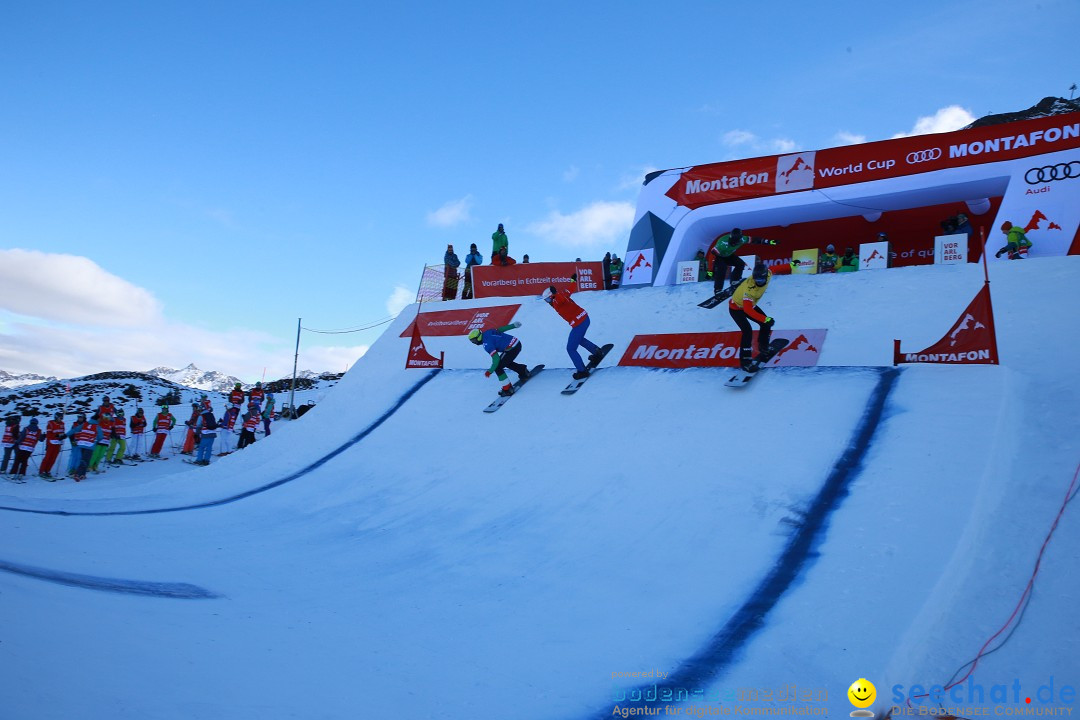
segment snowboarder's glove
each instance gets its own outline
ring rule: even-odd
[[[484,372],[485,378],[489,378],[491,376],[492,372],[489,370]]]
[[[522,327],[522,323],[519,321],[513,321],[515,322],[511,323],[511,327],[516,329]]]
[[[767,316],[763,324],[762,323],[762,328],[771,328],[774,324],[775,320],[771,317]]]
[[[999,259],[1002,254],[1003,250],[1000,250],[995,253],[995,257]]]

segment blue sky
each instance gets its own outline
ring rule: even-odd
[[[864,2],[506,3],[184,2],[10,3],[0,11],[0,138],[0,370],[63,375],[192,363],[252,380],[291,373],[297,318],[309,329],[330,330],[368,325],[395,314],[414,297],[423,264],[440,262],[448,242],[463,256],[472,242],[487,251],[496,223],[505,223],[513,256],[528,252],[534,261],[598,257],[624,248],[639,184],[649,170],[952,129],[980,115],[1026,108],[1048,95],[1067,96],[1079,73],[1073,33],[1080,20],[1080,2],[1051,0],[1040,2],[915,2],[886,11]],[[302,334],[300,368],[343,371],[382,330],[357,334]]]

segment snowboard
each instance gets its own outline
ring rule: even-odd
[[[759,373],[760,367],[766,364],[776,356],[782,349],[788,345],[790,341],[785,339],[777,339],[771,341],[765,353],[760,353],[753,358],[752,364],[753,370],[747,371],[737,368],[724,384],[729,387],[744,387]]]
[[[524,384],[533,378],[544,369],[545,365],[541,364],[529,369],[529,377],[524,380],[519,380],[513,384],[513,393],[506,396],[500,395],[483,411],[486,413],[493,413],[503,406]]]
[[[585,378],[573,380],[561,393],[565,395],[570,395],[575,393],[586,381],[591,376],[592,372],[613,348],[614,344],[606,344],[600,348],[600,358],[595,362],[589,362],[585,367],[591,374]]]
[[[716,307],[732,296],[735,290],[738,286],[738,283],[727,287],[699,304],[699,307],[710,309]]]

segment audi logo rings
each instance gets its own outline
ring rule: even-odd
[[[1059,163],[1054,165],[1028,169],[1024,176],[1025,181],[1031,185],[1060,180],[1076,178],[1080,177],[1080,161],[1074,161],[1066,163]]]
[[[907,164],[915,164],[939,159],[942,155],[942,150],[939,148],[931,148],[922,150],[910,152],[906,157]]]

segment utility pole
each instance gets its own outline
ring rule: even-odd
[[[1073,96],[1077,88],[1077,86],[1074,82],[1069,88],[1070,92],[1070,102],[1073,98]]]
[[[298,359],[301,325],[301,318],[298,318],[296,348],[294,359],[294,368],[290,393],[290,400],[289,405],[291,417],[295,420],[296,414],[294,401]]]

